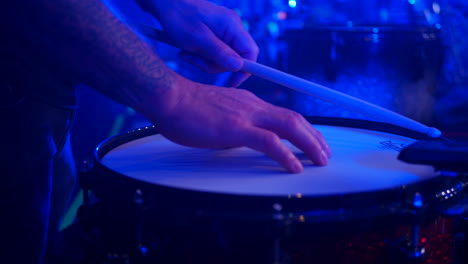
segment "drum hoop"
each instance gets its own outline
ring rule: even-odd
[[[148,208],[155,206],[163,210],[167,209],[177,213],[206,216],[226,217],[230,219],[237,218],[249,220],[284,220],[296,222],[321,222],[333,220],[343,220],[358,219],[367,216],[383,216],[393,214],[414,214],[413,197],[415,193],[422,193],[426,205],[439,199],[434,195],[442,190],[449,189],[458,184],[453,178],[439,177],[412,184],[401,186],[391,189],[357,193],[326,196],[305,196],[301,197],[289,196],[261,196],[215,193],[190,190],[147,183],[126,176],[107,167],[101,163],[102,158],[110,151],[116,147],[139,138],[158,134],[157,126],[149,126],[130,131],[110,138],[99,144],[95,151],[95,166],[91,183],[97,191],[97,195],[105,200],[107,195],[124,202],[135,201],[135,195],[141,195],[141,199]],[[327,125],[365,129],[375,131],[390,133],[415,139],[424,139],[426,135],[390,124],[372,121],[340,118],[316,117],[305,117],[310,123],[318,125]],[[114,190],[118,197],[107,192],[107,190]],[[158,203],[161,201],[170,201],[170,203]],[[222,203],[222,208],[218,207]]]
[[[312,124],[336,126],[363,129],[394,134],[411,138],[418,140],[426,139],[428,136],[422,133],[398,126],[392,124],[367,120],[342,118],[336,117],[328,117],[306,116],[304,118]],[[159,133],[156,125],[144,127],[129,131],[125,133],[114,136],[106,140],[99,144],[94,153],[95,160],[99,161],[110,151],[116,147],[142,137],[154,135]]]

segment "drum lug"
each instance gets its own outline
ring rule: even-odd
[[[92,161],[87,160],[83,160],[79,165],[78,167],[79,181],[79,185],[83,190],[83,205],[88,206],[89,206],[89,192],[91,188],[92,184],[93,171],[94,165]]]
[[[93,171],[94,166],[92,161],[87,160],[83,160],[78,167],[79,185],[82,190],[82,196],[83,202],[78,211],[78,216],[80,220],[81,225],[85,231],[89,231],[91,229],[90,224],[90,209],[91,205],[90,200],[90,192],[92,183]]]
[[[400,241],[399,245],[394,245],[391,254],[392,255],[390,263],[409,264],[418,264],[423,263],[426,255],[426,248],[419,246],[414,246],[409,240],[405,239],[404,241]]]

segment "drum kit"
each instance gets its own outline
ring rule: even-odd
[[[303,174],[286,174],[275,163],[260,153],[244,148],[219,150],[195,149],[174,144],[159,134],[157,126],[141,128],[106,140],[96,149],[94,167],[83,175],[84,189],[91,190],[99,202],[91,204],[87,196],[80,212],[82,224],[94,240],[87,253],[90,263],[462,263],[467,260],[465,254],[466,217],[467,209],[466,190],[468,183],[466,173],[437,171],[432,166],[405,163],[397,158],[400,151],[408,145],[425,137],[421,133],[386,123],[338,118],[308,117],[308,121],[323,134],[335,153],[327,167],[309,165],[298,149],[289,145],[298,157],[302,157],[306,165]]]

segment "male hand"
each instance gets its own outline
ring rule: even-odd
[[[154,107],[149,107],[141,112],[157,125],[160,131],[165,137],[176,143],[192,147],[221,149],[245,146],[264,153],[293,173],[300,173],[303,169],[302,164],[287,146],[280,139],[286,139],[304,152],[315,165],[323,166],[327,164],[331,151],[320,132],[315,129],[299,114],[290,110],[272,105],[260,99],[250,92],[242,89],[233,89],[196,83],[179,76],[170,83],[178,86],[165,93],[165,108],[154,111]],[[151,98],[147,99],[151,102]]]
[[[229,9],[204,0],[137,0],[138,4],[146,11],[154,15],[162,25],[172,44],[183,50],[180,54],[181,58],[210,73],[216,73],[228,71],[235,72],[231,80],[230,86],[237,87],[248,78],[249,74],[241,72],[239,72],[243,64],[241,57],[245,58],[249,60],[256,61],[258,54],[258,46],[244,27],[238,15],[235,11]]]

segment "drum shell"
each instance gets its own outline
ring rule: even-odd
[[[451,218],[437,214],[435,208],[425,208],[419,211],[411,207],[409,198],[407,206],[397,205],[392,209],[390,204],[381,205],[385,210],[369,210],[368,205],[375,209],[376,203],[362,204],[361,211],[353,208],[330,210],[332,204],[341,204],[327,199],[305,199],[294,206],[306,208],[310,203],[314,203],[315,210],[279,214],[269,209],[280,201],[273,199],[269,201],[255,201],[255,197],[236,199],[232,197],[219,197],[209,195],[204,198],[167,192],[163,195],[154,195],[156,189],[123,180],[115,185],[106,187],[106,193],[95,190],[100,199],[98,206],[100,225],[104,234],[101,243],[105,245],[112,251],[118,249],[130,252],[133,259],[139,259],[140,253],[136,251],[137,245],[144,245],[150,249],[145,259],[167,263],[182,263],[193,261],[208,263],[274,263],[274,254],[278,255],[282,263],[374,263],[407,263],[407,255],[411,250],[407,245],[412,239],[415,225],[420,226],[421,232],[417,240],[428,239],[422,245],[429,254],[437,254],[434,263],[452,263],[453,226]],[[352,205],[353,198],[348,199],[343,198],[341,206]],[[375,194],[374,198],[385,200],[382,196]],[[361,201],[364,196],[356,197],[356,201]],[[238,206],[247,203],[252,207]],[[309,215],[319,215],[316,220]]]

